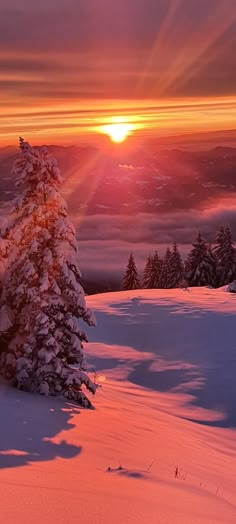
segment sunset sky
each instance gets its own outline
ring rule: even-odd
[[[97,140],[100,136],[101,126],[110,124],[115,116],[133,125],[134,133],[143,137],[170,134],[235,128],[236,112],[236,0],[86,0],[42,0],[38,2],[30,0],[0,0],[0,80],[1,88],[0,145],[14,144],[20,132],[30,140],[64,143],[77,143],[81,140]]]

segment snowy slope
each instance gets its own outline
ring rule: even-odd
[[[1,421],[0,444],[0,480],[1,504],[0,523],[36,523],[127,524],[211,524],[236,522],[236,402],[236,356],[234,338],[236,296],[218,290],[192,289],[188,291],[176,290],[125,292],[87,297],[89,304],[95,311],[99,327],[90,330],[87,350],[89,365],[96,369],[101,385],[94,400],[96,411],[83,411],[58,399],[37,397],[0,386],[0,413]],[[178,465],[179,476],[175,479],[175,469]]]

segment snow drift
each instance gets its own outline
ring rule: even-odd
[[[56,523],[79,522],[83,524],[195,524],[236,523],[236,450],[235,429],[236,425],[235,392],[236,363],[234,337],[236,295],[216,290],[192,289],[190,291],[176,290],[132,291],[87,297],[89,306],[95,311],[98,322],[98,328],[92,331],[92,340],[88,345],[89,365],[102,387],[98,388],[95,411],[82,411],[72,404],[58,399],[40,397],[9,389],[2,385],[0,392],[0,412],[1,416],[0,451],[1,518],[4,523]]]

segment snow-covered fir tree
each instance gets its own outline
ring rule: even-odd
[[[176,288],[180,286],[180,284],[183,280],[183,271],[184,271],[182,259],[177,245],[178,244],[174,243],[172,252],[170,256],[169,265],[169,269],[167,283],[169,288]]]
[[[215,254],[211,244],[209,244],[208,247],[208,253],[210,268],[209,276],[209,280],[208,284],[212,287],[217,287],[217,263]]]
[[[152,272],[153,256],[149,255],[144,269],[143,276],[142,287],[147,289],[152,287],[152,282],[151,278]]]
[[[159,256],[157,251],[155,251],[152,262],[151,269],[149,285],[149,288],[154,289],[159,287],[160,275],[161,274],[162,262],[161,258]]]
[[[160,275],[159,284],[158,288],[159,287],[163,289],[167,289],[171,287],[170,282],[170,278],[171,258],[172,254],[169,247],[167,247],[165,255],[163,259]]]
[[[96,387],[87,374],[82,344],[87,340],[86,335],[79,325],[79,318],[91,326],[95,325],[95,318],[86,306],[84,291],[80,284],[80,271],[78,265],[78,248],[74,228],[67,216],[67,205],[60,195],[58,187],[61,182],[61,176],[55,160],[48,157],[46,148],[33,148],[20,138],[21,157],[16,162],[14,168],[18,178],[18,185],[23,186],[23,193],[16,201],[12,216],[8,237],[11,244],[8,261],[3,281],[2,296],[2,304],[0,316],[1,334],[8,343],[7,347],[0,355],[0,372],[20,389],[47,395],[61,394],[85,407],[90,407],[91,403],[82,389],[83,384],[91,393],[95,393]]]
[[[140,283],[139,281],[137,269],[133,254],[131,253],[129,257],[129,259],[126,271],[123,280],[122,285],[122,289],[125,290],[130,290],[139,289],[140,287]]]
[[[211,266],[209,258],[208,247],[207,243],[200,233],[197,236],[196,240],[193,244],[193,247],[188,256],[186,263],[186,276],[189,286],[204,286],[210,284],[211,278]]]
[[[221,227],[217,234],[215,247],[214,252],[216,259],[217,285],[222,286],[228,284],[236,279],[236,259],[234,245],[232,238],[232,234],[229,226],[225,228]]]
[[[225,227],[221,226],[217,232],[216,237],[216,241],[214,249],[214,253],[216,261],[216,286],[218,287],[224,284],[222,284],[223,278],[223,262],[222,262],[225,256]]]

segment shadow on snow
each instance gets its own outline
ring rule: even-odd
[[[50,440],[63,430],[69,430],[75,426],[70,421],[74,414],[79,414],[78,408],[60,400],[36,396],[8,388],[2,388],[0,392],[0,418],[1,422],[0,439],[0,469],[28,465],[34,462],[50,461],[58,457],[69,459],[80,454],[82,450],[81,447],[69,444],[64,440],[58,443],[53,442]]]
[[[157,391],[168,392],[177,390],[192,395],[193,416],[190,420],[194,420],[194,406],[221,412],[224,416],[223,420],[195,421],[204,424],[221,427],[236,427],[236,351],[233,343],[234,339],[232,335],[235,329],[235,317],[232,312],[208,310],[184,303],[168,304],[164,299],[157,305],[145,302],[136,298],[129,301],[112,305],[117,311],[117,315],[112,312],[96,312],[99,327],[92,334],[93,340],[112,345],[129,346],[141,353],[150,352],[154,355],[152,362],[149,355],[146,360],[134,361],[127,358],[126,362],[133,368],[130,372],[128,378],[132,383]],[[120,365],[125,359],[114,358],[104,359],[96,355],[91,360],[98,371],[114,368]],[[165,364],[163,369],[158,370],[156,364],[160,359]],[[155,363],[155,371],[151,368]]]

